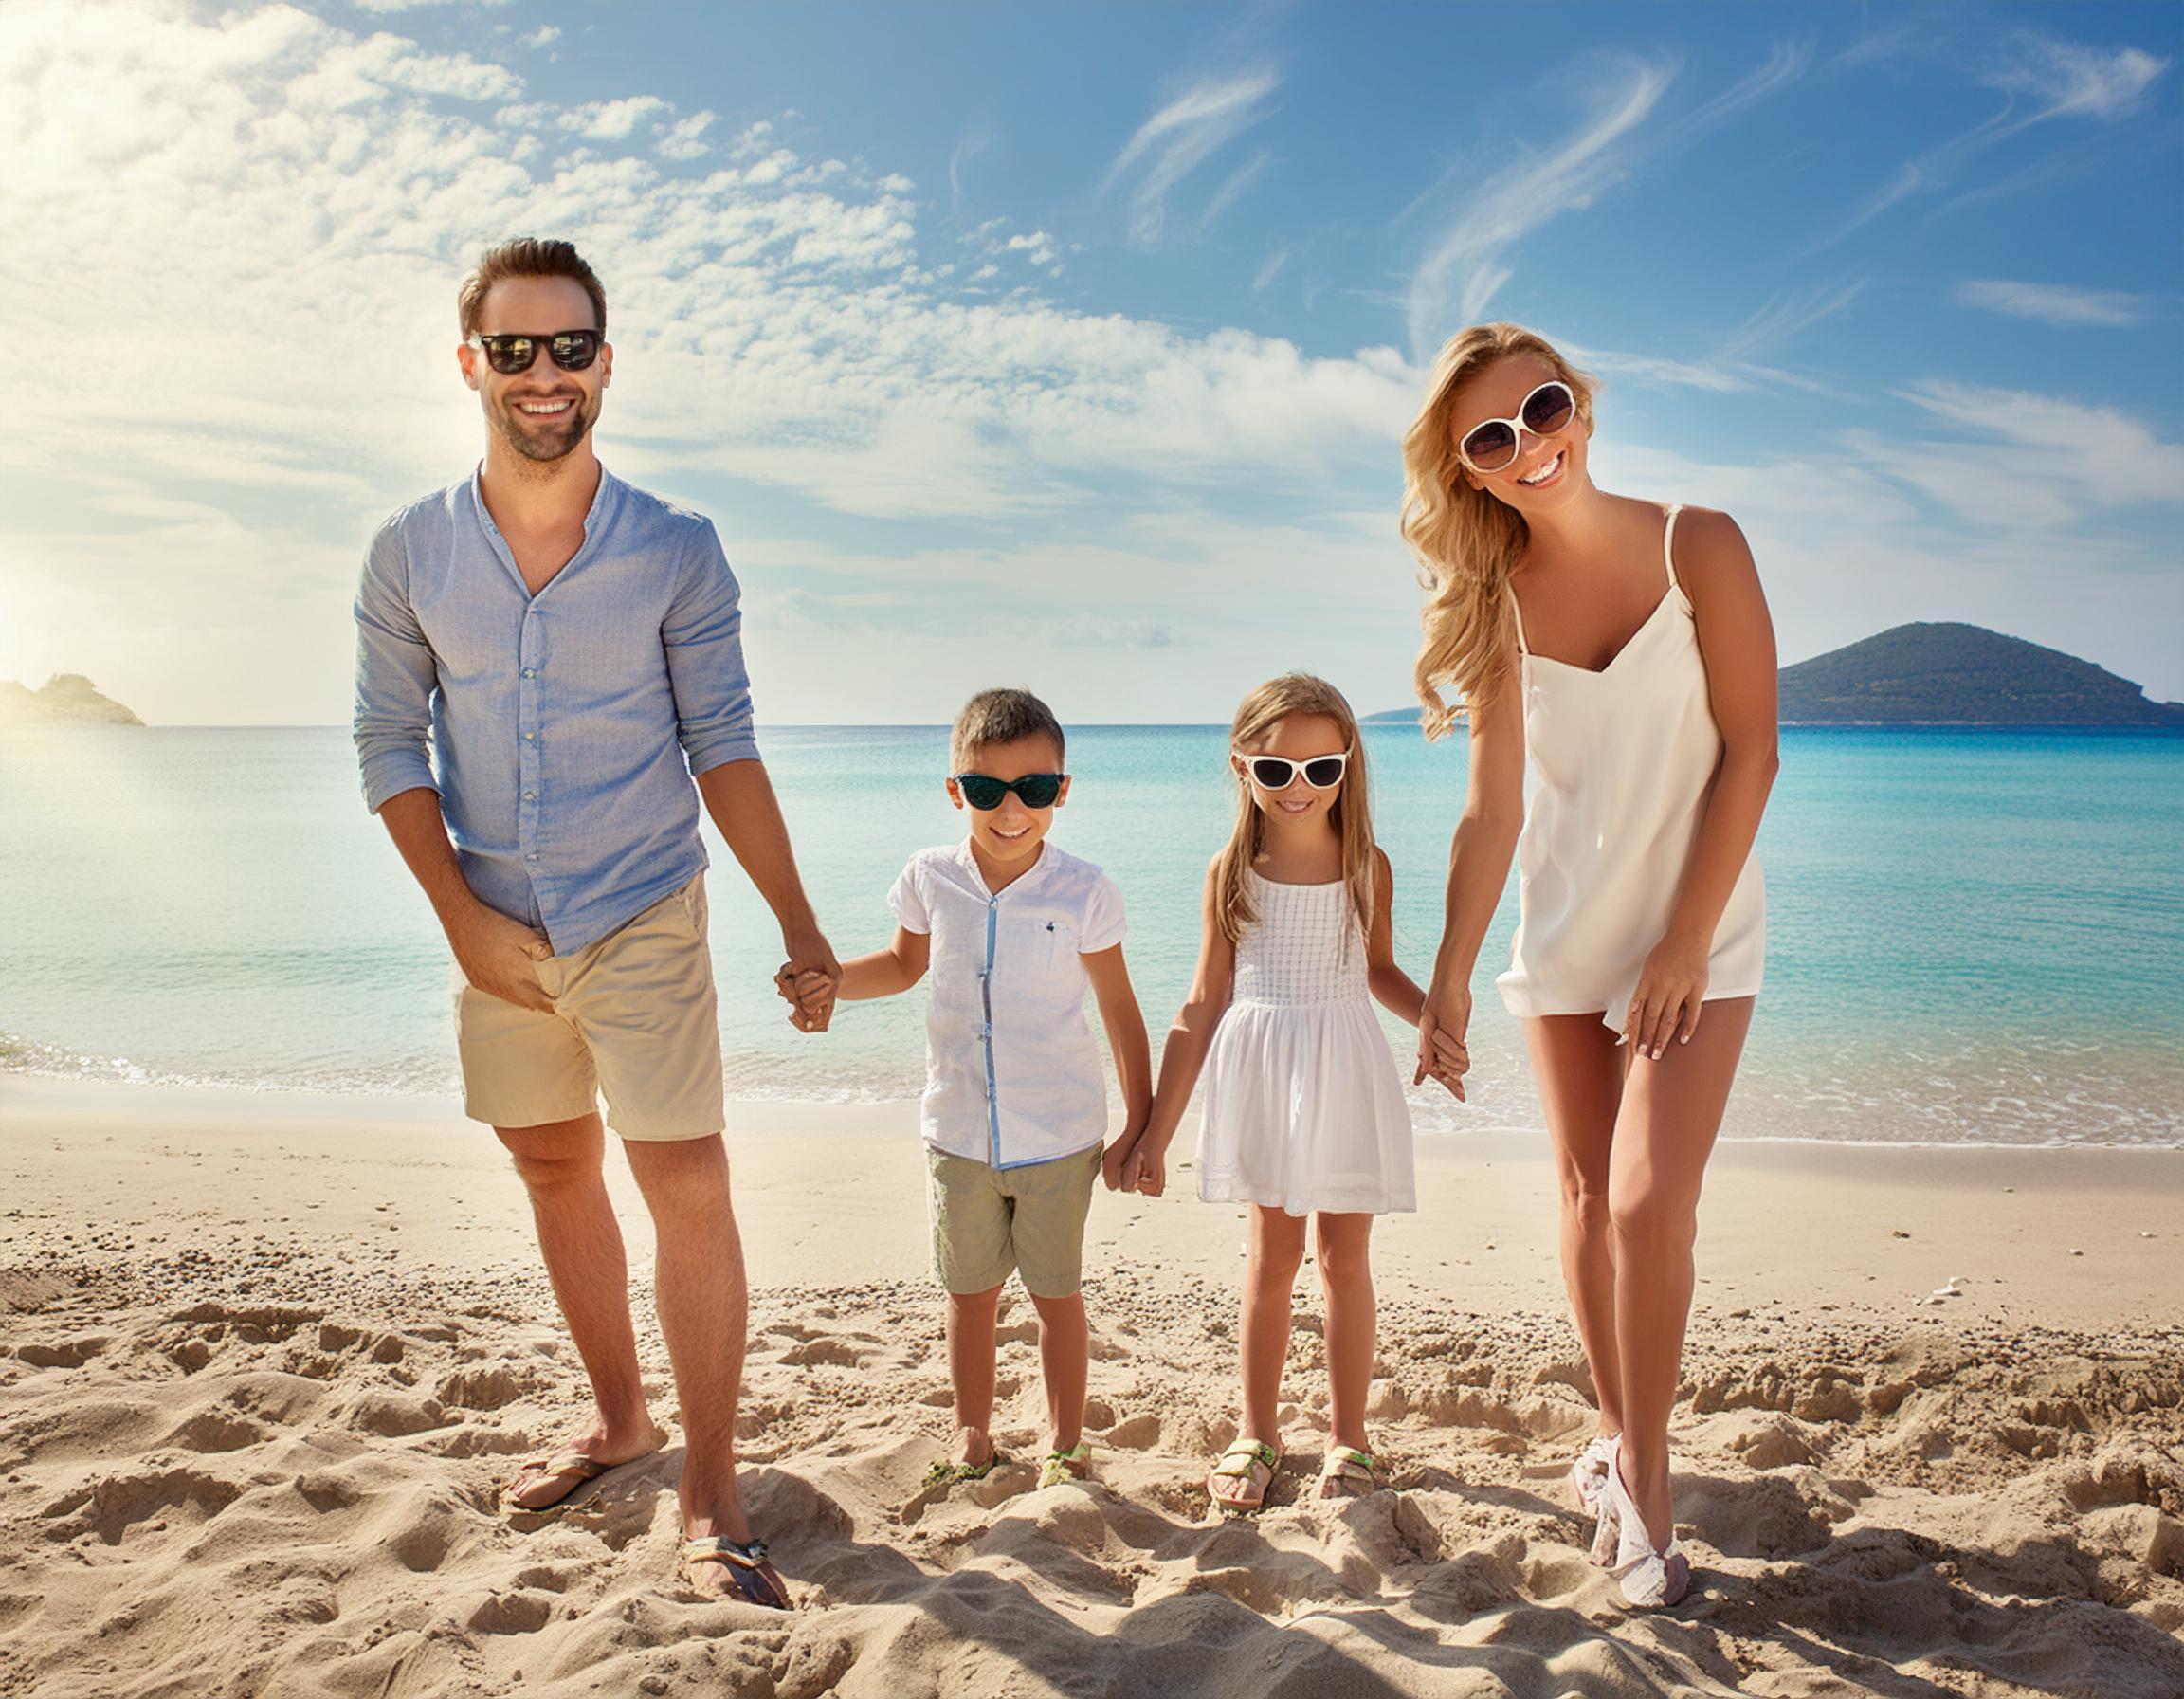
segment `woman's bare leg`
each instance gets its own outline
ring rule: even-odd
[[[1623,1429],[1622,1369],[1617,1344],[1614,1246],[1609,1207],[1611,1153],[1624,1086],[1625,1060],[1613,1032],[1595,1014],[1528,1017],[1522,1025],[1554,1148],[1560,1188],[1560,1257],[1568,1293],[1596,1390],[1600,1432],[1612,1436]]]
[[[1671,1042],[1658,1062],[1631,1054],[1611,1144],[1608,1190],[1615,1269],[1614,1338],[1621,1365],[1622,1473],[1658,1550],[1674,1534],[1666,1436],[1693,1291],[1693,1247],[1704,1168],[1716,1140],[1751,1020],[1755,998],[1706,1002],[1698,1030],[1687,1044]]]

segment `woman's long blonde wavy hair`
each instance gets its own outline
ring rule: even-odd
[[[1484,703],[1506,683],[1518,633],[1509,579],[1528,542],[1528,527],[1515,509],[1465,482],[1454,437],[1453,393],[1464,382],[1502,357],[1527,353],[1545,361],[1573,391],[1581,421],[1591,429],[1595,384],[1538,334],[1509,322],[1492,322],[1470,327],[1451,337],[1439,353],[1425,402],[1403,441],[1405,489],[1399,522],[1402,535],[1420,565],[1420,584],[1430,593],[1421,617],[1426,635],[1413,672],[1427,737],[1434,740],[1448,733],[1461,707]],[[1442,686],[1453,684],[1459,705],[1444,701]]]
[[[1374,903],[1374,843],[1371,824],[1365,748],[1356,716],[1342,694],[1328,682],[1308,674],[1290,673],[1265,683],[1247,693],[1231,722],[1230,752],[1255,751],[1282,719],[1300,714],[1321,715],[1334,722],[1351,754],[1339,793],[1330,812],[1339,838],[1343,877],[1362,927],[1370,935]],[[1247,776],[1237,773],[1238,809],[1232,837],[1222,851],[1215,871],[1215,910],[1225,935],[1232,946],[1258,917],[1250,900],[1247,874],[1265,847],[1265,822]]]

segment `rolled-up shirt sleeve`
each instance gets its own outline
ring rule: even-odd
[[[430,702],[438,679],[435,659],[417,620],[409,594],[407,567],[400,537],[391,524],[376,533],[367,552],[355,605],[357,637],[353,730],[366,806],[374,813],[392,796],[418,787],[437,789],[429,756]]]
[[[676,705],[678,737],[693,776],[732,761],[758,758],[750,686],[740,638],[739,588],[709,521],[701,521],[695,529],[682,578],[662,629],[670,683]]]

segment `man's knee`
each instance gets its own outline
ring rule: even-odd
[[[561,1192],[596,1182],[601,1171],[603,1142],[598,1118],[593,1114],[566,1122],[518,1128],[494,1128],[528,1191],[537,1194]]]
[[[718,1214],[730,1209],[729,1171],[722,1136],[716,1134],[703,1138],[667,1142],[624,1141],[631,1171],[655,1218],[667,1215]]]

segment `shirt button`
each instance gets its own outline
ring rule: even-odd
[[[535,863],[539,860],[539,856],[537,852],[529,852],[525,855],[527,861]]]
[[[532,791],[525,791],[522,795],[524,800],[528,801],[532,800],[536,800],[536,793]]]
[[[536,677],[536,668],[526,667],[522,669],[521,676],[528,678]]]
[[[527,731],[523,734],[526,740],[535,740],[537,733],[533,731]]]

